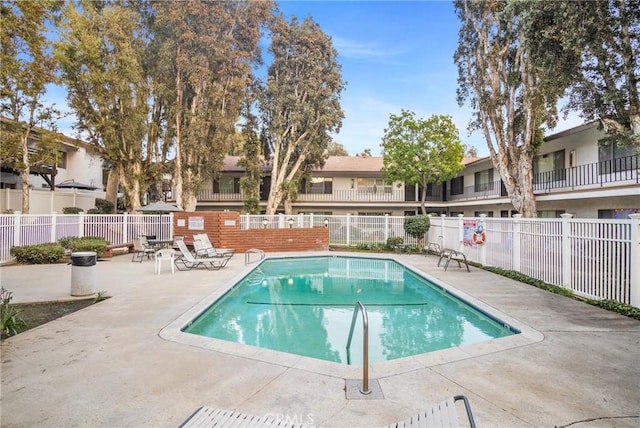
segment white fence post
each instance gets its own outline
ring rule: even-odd
[[[512,241],[512,262],[513,270],[519,272],[521,268],[521,259],[520,261],[521,249],[521,224],[520,220],[522,216],[521,214],[514,214],[513,217],[514,219]]]
[[[457,249],[459,251],[463,251],[464,235],[464,221],[463,219],[464,215],[462,214],[458,214],[458,241],[459,245]]]
[[[124,211],[122,218],[122,238],[123,238],[122,242],[125,243],[133,241],[129,239],[128,234],[128,213]]]
[[[439,239],[440,250],[444,249],[445,235],[445,222],[446,214],[441,214],[440,218],[441,220],[440,229],[440,233],[438,237]]]
[[[570,234],[571,225],[570,220],[574,214],[566,213],[561,214],[562,222],[561,224],[562,228],[562,257],[561,261],[562,265],[562,283],[563,287],[570,289],[572,284],[571,263],[572,258],[571,249],[572,248]]]
[[[309,213],[308,217],[309,219],[309,227],[312,228],[315,226],[314,215],[314,213]]]
[[[346,218],[346,245],[349,246],[350,246],[350,224],[351,214],[349,213],[347,213]]]
[[[299,213],[297,217],[297,227],[299,228],[303,228],[304,226],[304,215],[303,213]]]
[[[389,235],[389,216],[388,214],[384,214],[384,241],[385,243],[388,241]]]
[[[57,218],[57,214],[52,212],[51,217],[51,225],[50,238],[50,242],[56,242],[56,236]]]
[[[283,213],[279,213],[278,216],[278,228],[284,228],[285,226],[285,217]]]
[[[79,214],[78,229],[78,237],[84,237],[84,225],[85,221],[84,212],[80,212]]]
[[[486,264],[486,255],[487,251],[486,248],[486,241],[485,243],[480,245],[480,262],[484,267]],[[486,236],[486,225],[485,223],[487,215],[485,214],[480,214],[480,224]]]
[[[21,227],[21,213],[20,211],[16,211],[15,213],[14,211],[14,238],[13,245],[15,246],[19,246],[21,237],[20,235]]]
[[[631,220],[630,265],[631,272],[630,273],[630,304],[636,307],[640,307],[640,214],[630,214],[629,216]]]

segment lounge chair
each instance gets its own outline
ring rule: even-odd
[[[226,265],[230,259],[230,257],[196,258],[187,247],[184,241],[180,240],[175,242],[180,252],[174,259],[174,263],[177,268],[182,271],[186,270],[190,270],[196,267],[204,267],[209,270],[218,270]]]
[[[219,248],[215,248],[210,241],[207,234],[197,234],[193,236],[193,242],[197,257],[231,257],[235,254],[235,249]]]
[[[152,255],[154,255],[155,251],[153,248],[144,245],[142,239],[133,239],[133,251],[132,262],[135,261],[142,262],[144,258],[151,259]]]
[[[199,428],[223,426],[250,426],[254,427],[270,426],[304,428],[308,426],[298,422],[287,423],[287,421],[277,420],[268,415],[260,417],[233,411],[203,406],[198,409],[186,420],[178,428]],[[463,400],[470,428],[476,427],[469,403],[465,396],[458,395],[449,398],[443,402],[404,421],[395,423],[388,426],[393,428],[408,427],[422,427],[426,428],[435,427],[459,427],[460,423],[455,406],[455,401]]]

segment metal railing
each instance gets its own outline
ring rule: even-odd
[[[350,351],[350,347],[357,318],[358,311],[362,312],[363,330],[363,384],[360,390],[361,394],[367,395],[371,393],[369,386],[368,363],[368,318],[366,309],[360,301],[357,301],[356,305],[355,305],[348,339],[346,347],[347,359],[347,364],[351,364]]]

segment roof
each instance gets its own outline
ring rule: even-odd
[[[331,156],[326,159],[324,167],[319,169],[314,169],[314,172],[321,173],[330,173],[334,174],[345,173],[349,174],[358,173],[378,173],[382,170],[383,164],[383,157],[369,156]],[[241,173],[245,171],[244,167],[238,166],[238,161],[242,158],[239,156],[225,156],[223,163],[223,171],[229,173]],[[473,157],[466,157],[462,161],[463,165],[467,165],[480,159]],[[267,171],[271,168],[264,168]]]

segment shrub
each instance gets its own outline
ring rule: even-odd
[[[100,211],[97,213],[103,213],[107,214],[115,212],[114,211],[114,204],[111,202],[104,199],[98,198],[96,198],[95,203],[95,207]]]
[[[78,207],[64,207],[63,210],[63,214],[78,214],[84,210]]]
[[[58,243],[44,243],[42,244],[13,247],[11,248],[10,253],[19,263],[38,264],[50,264],[59,262],[65,256],[65,249]]]
[[[88,251],[92,251],[97,253],[97,257],[102,257],[104,254],[109,243],[108,241],[101,237],[65,237],[58,241],[60,245],[71,252]]]
[[[423,244],[424,236],[430,229],[430,218],[426,215],[417,215],[415,216],[411,216],[405,217],[404,222],[404,228],[405,232],[414,238],[418,239],[419,248],[423,247],[422,242]]]
[[[385,247],[388,250],[392,250],[398,245],[400,245],[404,243],[404,238],[400,237],[394,237],[392,236],[387,239]]]
[[[22,319],[20,310],[15,308],[10,305],[10,301],[12,300],[12,293],[3,287],[0,287],[0,333],[4,336],[11,336],[17,334],[19,328],[26,326],[26,322]]]
[[[102,212],[97,208],[92,208],[88,210],[87,209],[87,214],[101,214]]]

